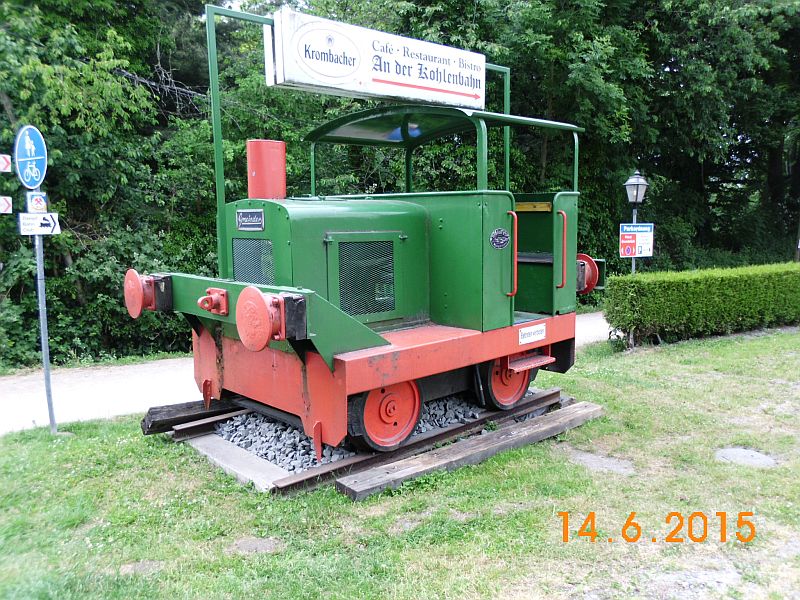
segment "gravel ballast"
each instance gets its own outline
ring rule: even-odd
[[[456,396],[452,396],[428,402],[423,404],[419,423],[412,434],[416,435],[458,423],[465,423],[478,417],[481,411],[479,407]]]
[[[299,473],[318,465],[316,459],[312,440],[300,429],[257,413],[254,412],[234,417],[215,426],[215,432],[224,439],[267,460],[291,473]],[[458,423],[464,423],[480,416],[481,408],[459,397],[453,396],[425,403],[422,408],[420,420],[412,436],[442,428]],[[333,447],[324,445],[322,465],[352,456],[356,453],[345,447]]]
[[[253,412],[234,417],[215,426],[215,432],[224,439],[267,460],[291,473],[298,473],[318,465],[314,451],[312,439],[301,430],[295,427],[260,414]],[[333,447],[324,445],[321,465],[354,455],[355,453],[343,447]]]

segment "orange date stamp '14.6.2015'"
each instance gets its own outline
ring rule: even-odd
[[[606,538],[598,534],[596,513],[593,511],[588,513],[576,533],[576,538],[588,538],[591,542],[602,541],[612,542],[621,541],[632,543],[643,541],[675,543],[717,541],[723,543],[730,541],[745,543],[753,541],[756,536],[756,530],[753,512],[740,512],[730,518],[731,527],[735,519],[735,530],[728,531],[729,523],[728,512],[715,512],[712,517],[703,512],[694,512],[686,514],[677,511],[668,513],[665,518],[665,523],[669,531],[663,538],[643,534],[642,527],[636,520],[637,512],[631,512],[619,531],[619,535]],[[570,513],[559,511],[558,515],[562,520],[562,542],[570,542]]]

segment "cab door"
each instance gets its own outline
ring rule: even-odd
[[[484,193],[482,200],[483,220],[481,241],[483,266],[482,330],[486,331],[513,325],[514,305],[514,257],[515,218],[513,196],[507,192]]]

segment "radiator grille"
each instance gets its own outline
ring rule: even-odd
[[[272,244],[270,240],[246,238],[233,238],[233,254],[234,278],[238,281],[263,285],[275,285],[275,271]]]
[[[340,306],[343,311],[351,315],[360,315],[393,311],[395,306],[393,241],[366,241],[362,242],[339,242],[339,268]]]

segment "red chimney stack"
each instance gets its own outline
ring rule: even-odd
[[[248,185],[248,197],[260,199],[286,199],[286,147],[284,141],[264,140],[248,140],[246,145],[247,153]]]

